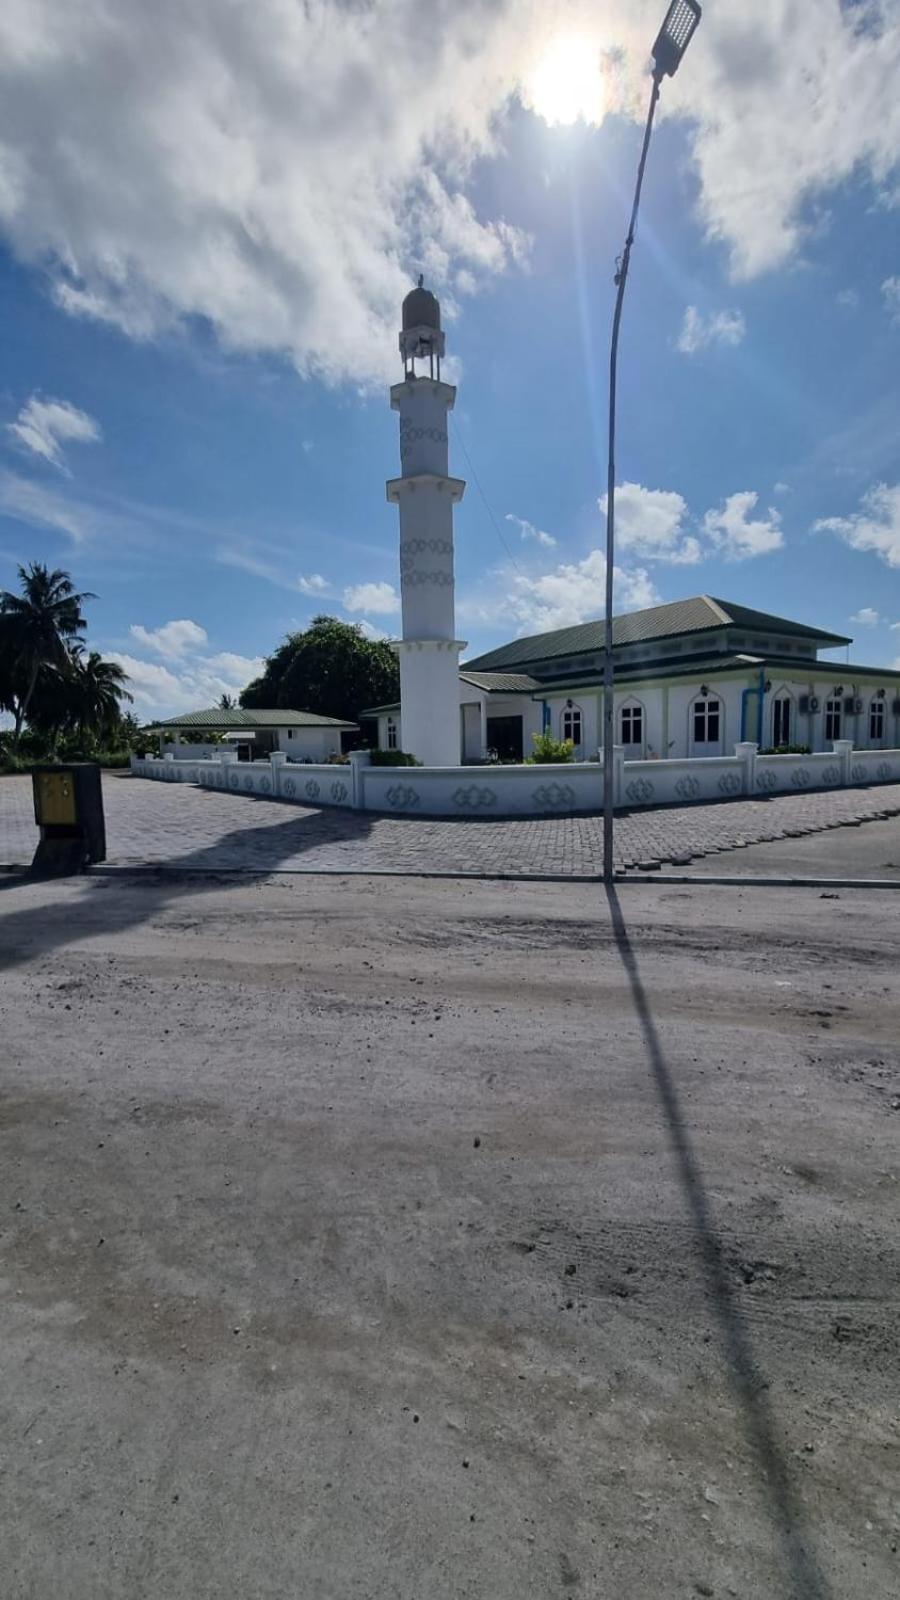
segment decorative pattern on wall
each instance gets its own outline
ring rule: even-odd
[[[791,771],[791,783],[794,788],[799,789],[806,789],[810,784],[810,775],[807,769],[803,768],[798,768]]]
[[[533,797],[536,803],[543,808],[552,809],[574,806],[576,801],[575,790],[569,785],[563,785],[556,782],[541,786],[533,792]]]
[[[770,792],[776,787],[777,781],[775,773],[769,770],[758,773],[756,780],[756,785],[759,790],[765,792]]]
[[[841,781],[841,770],[838,764],[833,764],[826,767],[822,773],[822,783],[830,785],[838,785]]]
[[[331,796],[334,801],[338,803],[344,802],[348,798],[349,791],[346,784],[341,781],[335,781],[331,786]]]
[[[393,809],[402,810],[417,807],[420,803],[420,795],[409,785],[397,784],[387,790],[385,797],[388,803]]]
[[[889,763],[885,762],[881,762],[876,769],[876,777],[881,781],[887,781],[892,776],[892,769]]]
[[[448,436],[446,432],[434,427],[414,427],[406,419],[402,419],[400,425],[400,450],[401,458],[407,453],[409,448],[415,441],[426,438],[438,443],[448,443]]]
[[[314,800],[318,799],[320,792],[320,784],[314,779],[308,779],[304,786],[304,791],[308,798]]]
[[[240,777],[236,772],[230,775],[230,786],[232,790],[238,790],[240,783]]]
[[[292,777],[285,780],[283,787],[283,793],[289,798],[293,798],[296,794],[296,782]]]
[[[736,795],[742,790],[743,786],[742,778],[737,773],[723,773],[718,780],[718,789],[723,795],[730,796]]]
[[[271,791],[272,784],[270,779],[266,777],[261,778],[260,788],[262,793],[267,794]]]
[[[454,805],[461,809],[473,810],[489,808],[497,804],[497,797],[494,791],[473,784],[467,787],[462,786],[453,792],[452,799]]]
[[[692,776],[684,776],[675,783],[675,791],[678,796],[686,800],[694,799],[700,794],[701,786],[699,780]]]
[[[630,782],[626,788],[626,796],[634,803],[640,804],[649,802],[654,796],[654,785],[648,780],[641,778]]]
[[[453,549],[452,543],[444,539],[434,537],[432,538],[411,538],[402,542],[400,548],[400,563],[403,568],[405,556],[428,551],[434,554],[451,554]]]
[[[452,573],[445,571],[408,571],[404,570],[404,580],[407,585],[417,586],[427,583],[433,583],[439,586],[449,586],[454,582]]]
[[[249,792],[252,792],[253,788],[253,779],[252,774],[247,773],[244,778],[244,789]]]

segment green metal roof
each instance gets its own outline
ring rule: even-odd
[[[799,636],[818,641],[822,645],[842,645],[851,642],[847,637],[830,633],[767,613],[703,595],[626,614],[613,618],[613,646],[648,642],[730,626]],[[502,670],[558,657],[602,650],[605,640],[605,624],[599,620],[515,640],[464,664],[464,671]]]
[[[356,723],[295,710],[253,710],[240,708],[230,709],[213,708],[183,714],[154,724],[155,728],[208,729],[212,731],[226,731],[238,729],[287,728],[336,728],[354,731]]]
[[[486,672],[474,673],[464,666],[459,675],[462,680],[487,692],[504,693],[529,692],[536,689],[540,686],[537,680],[527,674]]]

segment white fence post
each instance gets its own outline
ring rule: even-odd
[[[349,753],[349,759],[351,779],[352,805],[354,809],[363,809],[365,804],[364,791],[365,778],[363,769],[371,765],[371,755],[369,750],[357,750]]]
[[[833,740],[833,751],[839,761],[841,772],[841,783],[844,787],[851,785],[851,769],[853,746],[853,741],[845,739]]]
[[[269,759],[272,770],[272,787],[273,797],[277,796],[282,792],[281,788],[283,772],[288,760],[287,753],[277,751],[270,753]]]
[[[743,781],[743,795],[752,797],[755,793],[756,783],[756,760],[758,752],[758,743],[753,741],[740,741],[735,744],[735,755],[741,761]]]

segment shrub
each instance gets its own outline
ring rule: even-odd
[[[417,767],[423,764],[412,755],[398,750],[384,750],[376,749],[371,751],[371,762],[372,766],[395,767]]]
[[[574,755],[574,743],[570,740],[558,740],[549,732],[532,734],[533,753],[525,759],[525,764],[543,764],[572,762]]]
[[[807,755],[811,753],[809,744],[783,744],[776,747],[767,747],[763,748],[758,751],[758,755]]]

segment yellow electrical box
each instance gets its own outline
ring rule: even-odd
[[[47,772],[36,773],[34,782],[36,820],[40,826],[74,826],[77,820],[75,784],[71,772]]]

